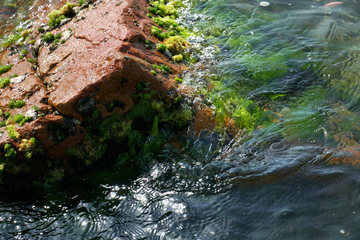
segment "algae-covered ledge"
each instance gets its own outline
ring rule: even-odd
[[[49,186],[66,176],[74,173],[105,158],[117,159],[118,165],[137,154],[149,154],[155,152],[179,130],[186,126],[193,117],[193,110],[185,104],[176,86],[182,82],[181,75],[184,61],[195,61],[184,51],[190,45],[185,39],[188,32],[176,23],[176,8],[180,2],[152,2],[150,7],[146,1],[127,0],[129,1],[83,1],[66,4],[62,7],[49,13],[49,21],[45,24],[36,23],[24,30],[16,29],[13,36],[2,44],[0,75],[1,156],[0,169],[1,186],[34,185]]]

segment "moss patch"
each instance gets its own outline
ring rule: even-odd
[[[0,88],[4,88],[10,84],[11,80],[11,79],[7,77],[8,78],[0,78]]]
[[[10,138],[14,140],[18,140],[20,138],[20,134],[16,131],[15,125],[8,125],[6,128],[7,131]]]
[[[8,107],[12,109],[16,108],[20,108],[24,106],[25,106],[26,102],[22,100],[15,100],[13,99],[9,101]]]
[[[54,10],[48,14],[49,19],[48,26],[51,28],[60,24],[61,20],[66,18],[67,17],[71,17],[74,15],[73,8],[74,6],[78,6],[80,4],[67,2],[65,5],[58,10]]]
[[[119,159],[119,163],[125,161],[131,157],[143,153],[152,153],[162,146],[165,138],[161,135],[159,130],[166,125],[175,130],[187,124],[192,115],[192,111],[183,108],[180,103],[182,98],[170,99],[157,92],[152,90],[144,80],[136,85],[136,93],[131,96],[135,104],[134,108],[126,115],[120,116],[116,113],[106,119],[102,119],[97,109],[87,115],[82,125],[88,130],[83,143],[66,151],[66,155],[71,158],[80,160],[85,165],[90,165],[105,157]],[[139,166],[144,166],[147,164],[138,162]]]
[[[7,72],[12,68],[13,64],[9,64],[11,65],[0,65],[0,74],[2,74],[6,72]]]
[[[170,51],[175,54],[181,53],[185,52],[183,51],[190,46],[189,42],[182,38],[183,37],[177,36],[173,36],[175,37],[171,37],[165,40],[165,44],[169,50]]]

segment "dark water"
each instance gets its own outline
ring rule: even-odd
[[[286,239],[360,239],[360,205],[359,134],[360,26],[359,21],[360,5],[355,1],[347,1],[335,8],[325,8],[326,1],[288,1],[187,0],[180,21],[197,32],[198,36],[189,39],[200,61],[192,66],[184,78],[184,84],[193,86],[196,92],[207,94],[208,101],[217,105],[217,111],[243,121],[248,130],[233,138],[212,132],[203,132],[198,136],[189,137],[187,145],[179,152],[166,145],[159,155],[147,156],[153,164],[149,170],[138,176],[123,168],[104,167],[82,175],[69,184],[67,189],[57,190],[45,190],[32,197],[20,191],[14,196],[0,197],[0,238],[5,239]],[[245,105],[261,106],[262,117],[255,117],[241,107]],[[220,80],[212,82],[215,87],[213,93],[206,93],[209,79],[216,74]],[[256,121],[260,126],[251,125],[252,120]]]

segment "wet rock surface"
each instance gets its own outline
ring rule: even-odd
[[[19,51],[8,50],[1,53],[1,64],[13,64],[11,70],[0,75],[1,78],[11,78],[10,84],[0,90],[0,102],[2,122],[0,143],[2,151],[2,182],[8,185],[29,184],[29,179],[48,184],[57,181],[67,174],[71,174],[101,158],[112,141],[120,142],[133,152],[144,144],[148,135],[157,136],[157,129],[164,122],[183,127],[192,115],[181,106],[181,97],[177,89],[178,83],[173,79],[182,71],[181,66],[169,61],[167,57],[146,45],[144,41],[159,42],[151,33],[152,20],[146,16],[148,3],[144,0],[129,0],[127,1],[111,1],[97,2],[73,8],[78,13],[70,19],[62,20],[59,26],[45,33],[47,27],[34,29],[31,35],[34,41],[31,51],[20,56]],[[153,64],[170,66],[170,72],[161,72],[153,73]],[[58,41],[46,41],[44,35],[50,33],[60,36]],[[24,104],[14,107],[19,102],[24,101]],[[94,153],[88,149],[95,148]]]

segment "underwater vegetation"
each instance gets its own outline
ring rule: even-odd
[[[179,99],[175,98],[174,100],[169,99],[158,92],[150,89],[144,80],[136,85],[137,93],[132,95],[132,98],[136,103],[133,109],[125,116],[120,116],[116,113],[104,120],[100,116],[99,111],[96,109],[89,113],[84,122],[84,126],[88,130],[85,136],[84,143],[74,148],[67,149],[65,153],[68,157],[83,160],[88,166],[106,155],[112,155],[120,164],[127,159],[136,156],[140,151],[144,157],[147,154],[154,154],[164,144],[166,139],[161,130],[166,126],[173,131],[187,125],[192,116],[192,111],[181,105]],[[139,166],[143,167],[147,166],[145,162],[138,162]],[[119,147],[114,148],[114,144]],[[108,149],[112,149],[110,153]]]
[[[35,42],[30,37],[31,32],[32,34],[32,30],[30,29],[31,25],[31,21],[27,20],[27,21],[19,23],[10,33],[4,36],[0,37],[0,52],[4,51],[6,49],[10,46],[14,44],[23,47],[25,43],[26,44],[32,44]]]

